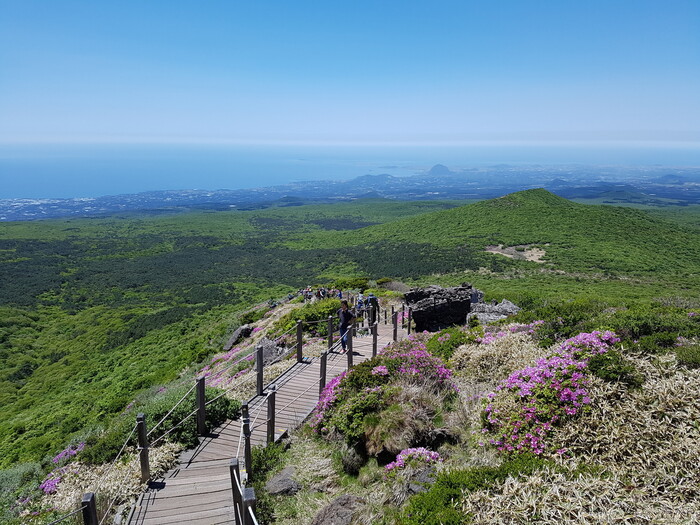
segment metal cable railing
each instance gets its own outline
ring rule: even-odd
[[[191,417],[197,413],[199,409],[195,409],[186,416],[179,422],[166,432],[160,436],[155,440],[150,445],[154,445],[171,433],[180,426]]]
[[[173,412],[185,399],[196,387],[196,382],[188,391],[187,393],[182,396],[182,397],[164,417],[147,433],[148,438]]]
[[[108,475],[110,474],[116,463],[120,458],[134,433],[136,431],[137,425],[134,425],[129,435],[123,444],[117,455],[112,462],[106,473],[102,476],[100,478],[95,488],[92,492],[97,493],[101,487],[103,482],[107,479]]]
[[[84,505],[78,509],[71,512],[55,520],[47,524],[49,525],[54,525],[64,521],[65,520],[83,511],[88,506]]]

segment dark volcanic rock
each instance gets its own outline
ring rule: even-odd
[[[412,317],[415,322],[417,333],[426,330],[433,332],[455,325],[462,325],[466,323],[467,315],[470,311],[472,302],[478,301],[480,297],[483,297],[483,293],[475,289],[470,284],[464,283],[460,286],[451,288],[444,288],[436,286],[415,289],[405,294],[405,299],[412,311]]]
[[[282,359],[287,350],[285,347],[280,347],[273,341],[267,338],[262,338],[256,347],[261,345],[263,348],[263,362],[264,366],[277,362]]]
[[[346,494],[336,498],[319,512],[312,521],[310,525],[351,525],[354,513],[364,501],[359,497]]]
[[[228,351],[232,349],[240,340],[244,338],[249,337],[252,332],[253,328],[251,325],[245,324],[235,330],[227,342],[224,348],[224,351]]]
[[[516,314],[520,311],[520,308],[508,300],[504,299],[501,303],[495,304],[480,303],[472,305],[472,310],[467,317],[468,319],[476,317],[482,325],[497,321]]]
[[[295,474],[295,469],[292,467],[287,467],[271,478],[265,486],[265,490],[272,495],[292,495],[297,493],[301,487],[299,483],[292,478]]]

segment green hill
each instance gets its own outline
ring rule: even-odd
[[[537,246],[545,251],[547,266],[566,271],[592,271],[640,275],[660,272],[670,275],[678,273],[696,274],[700,257],[700,240],[695,232],[642,211],[629,208],[578,204],[557,196],[543,189],[533,189],[452,209],[425,214],[359,230],[342,232],[331,236],[326,233],[310,236],[306,241],[327,246],[349,246],[376,243],[425,243],[444,248],[462,247],[477,255],[490,245],[519,246]]]
[[[176,378],[188,366],[217,351],[237,324],[241,309],[305,286],[347,277],[389,278],[414,284],[470,281],[496,299],[507,297],[522,304],[535,305],[564,298],[590,295],[622,301],[653,296],[689,295],[697,288],[700,263],[700,237],[696,230],[635,209],[577,204],[538,188],[460,207],[440,202],[398,203],[380,199],[328,205],[282,207],[256,211],[228,211],[152,217],[138,216],[0,224],[0,402],[0,466],[40,458],[61,448],[66,437],[105,425],[140,391]],[[543,264],[485,252],[493,244],[520,250],[536,246],[545,252]],[[685,224],[695,220],[683,213]]]

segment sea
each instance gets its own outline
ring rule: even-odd
[[[594,145],[586,144],[559,144],[482,143],[438,145],[289,145],[173,144],[54,144],[0,144],[0,199],[40,199],[81,198],[165,190],[196,190],[239,189],[271,186],[304,180],[346,180],[369,174],[390,174],[396,176],[409,176],[425,172],[438,163],[454,170],[493,165],[588,165],[700,167],[700,143],[631,143]]]

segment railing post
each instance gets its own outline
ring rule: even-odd
[[[405,311],[406,307],[405,304],[402,304],[401,315],[401,323],[403,328],[403,324],[405,317]]]
[[[275,438],[275,409],[276,387],[275,385],[270,385],[269,390],[267,401],[267,443],[269,444],[274,442]]]
[[[327,369],[327,361],[328,353],[328,351],[321,352],[320,369],[319,393],[319,399],[325,387],[326,383]]]
[[[377,354],[378,331],[378,325],[379,321],[376,321],[372,326],[372,357],[375,357]]]
[[[347,369],[350,370],[353,366],[353,338],[355,323],[354,325],[354,318],[351,324],[348,329],[347,346]]]
[[[205,377],[201,377],[197,379],[196,390],[197,418],[197,429],[199,437],[207,434],[206,421],[206,405],[205,382]]]
[[[235,524],[238,525],[242,525],[242,512],[243,508],[242,503],[242,491],[241,493],[242,486],[239,467],[239,460],[236,458],[231,459],[229,467],[232,487]]]
[[[407,333],[410,334],[411,332],[411,326],[412,312],[412,308],[410,307],[408,308],[407,327]]]
[[[303,324],[301,320],[297,320],[297,326],[296,324],[297,332],[297,362],[300,363],[303,361]]]
[[[333,345],[333,316],[329,316],[328,319],[328,349],[331,349]]]
[[[253,515],[255,514],[256,504],[256,499],[254,489],[251,487],[245,487],[243,493],[243,521],[244,525],[254,525],[253,519],[251,516],[251,510]]]
[[[392,313],[393,333],[393,341],[397,341],[398,337],[398,312],[394,312]]]
[[[389,324],[387,322],[387,310],[388,309],[384,308],[384,323],[385,325]]]
[[[84,525],[98,525],[97,513],[95,497],[95,493],[84,493],[81,504],[82,510],[83,521]]]
[[[256,356],[257,378],[256,391],[258,396],[263,396],[263,348],[261,344],[256,347]]]
[[[149,449],[145,419],[145,415],[143,413],[139,413],[136,418],[137,424],[137,434],[141,473],[141,482],[144,483],[150,479]]]
[[[252,470],[252,454],[251,441],[250,418],[243,419],[244,446],[244,452],[245,466],[248,478],[250,479]]]
[[[242,420],[249,419],[249,407],[248,402],[242,402],[241,407],[241,416]]]

